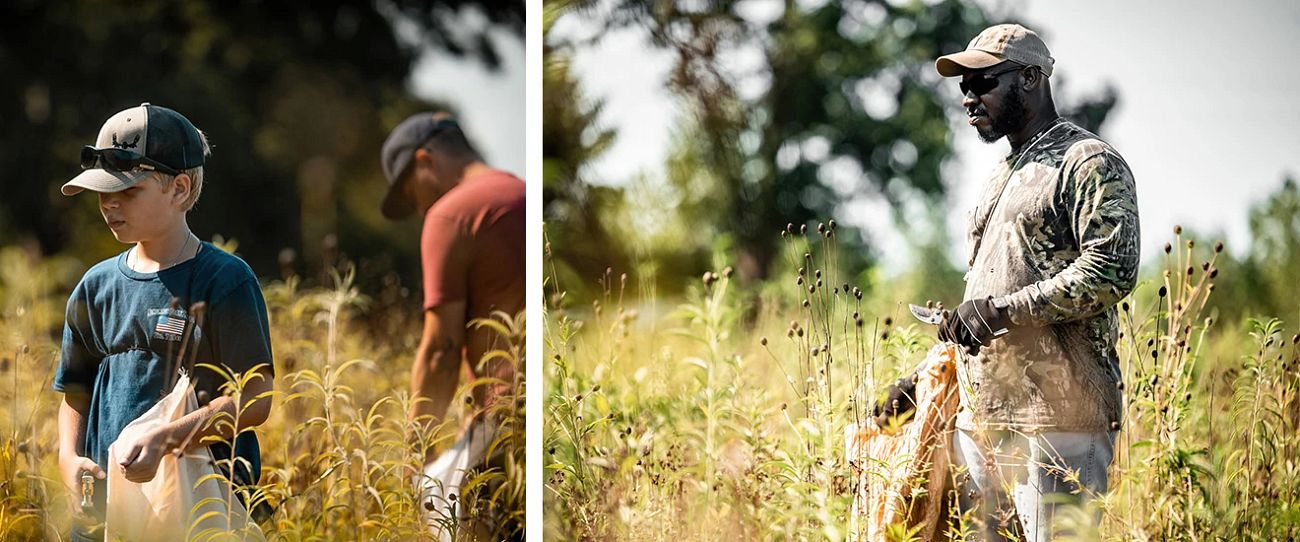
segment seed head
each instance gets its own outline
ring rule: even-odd
[[[1182,232],[1182,230],[1181,225],[1176,225],[1174,228],[1174,233],[1179,236]]]
[[[819,223],[817,229],[819,233],[824,233],[826,230],[826,225],[823,223]]]
[[[760,343],[762,346],[767,346],[768,343],[768,339],[765,336],[760,338]]]
[[[1167,294],[1167,287],[1163,286],[1161,286],[1158,292],[1158,296],[1163,299]]]
[[[833,230],[836,228],[836,221],[833,219],[831,219],[828,224],[830,229]]]
[[[798,337],[802,338],[804,335],[804,329],[800,328],[795,331],[795,332],[797,336]],[[805,302],[806,304],[806,299]]]
[[[1170,243],[1166,243],[1164,247],[1164,251],[1166,254],[1170,254],[1172,250],[1172,246]]]
[[[808,299],[804,299],[802,302],[802,307],[806,308],[810,307],[810,302]]]
[[[888,316],[886,316],[883,321],[884,326],[888,327],[888,326],[892,325],[892,317]]]
[[[1214,245],[1214,249],[1213,249],[1216,254],[1222,252],[1224,245],[1222,241],[1219,241]]]
[[[785,231],[788,233],[793,233],[793,229],[794,227],[792,223],[787,223]]]
[[[798,276],[796,280],[796,284],[802,286],[802,285],[804,281],[802,276]]]
[[[725,266],[722,272],[722,276],[725,278],[729,278],[732,275],[734,270],[731,266]]]
[[[1209,278],[1213,279],[1217,276],[1218,272],[1218,268],[1214,268],[1209,270]]]
[[[805,235],[807,231],[807,225],[803,223],[800,227],[800,233],[801,235]]]
[[[1192,249],[1194,246],[1194,240],[1190,240],[1190,238],[1187,242],[1187,247],[1188,249]]]

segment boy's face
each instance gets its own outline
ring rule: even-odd
[[[161,182],[155,179],[146,179],[123,191],[112,193],[99,193],[99,207],[106,223],[118,241],[125,243],[132,243],[160,238],[174,228],[179,215],[183,213],[176,201],[182,186],[179,178],[173,181],[170,189],[164,189]]]

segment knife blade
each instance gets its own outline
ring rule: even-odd
[[[942,321],[942,315],[940,311],[920,306],[913,304],[909,304],[909,310],[914,317],[921,322],[932,325],[939,325]]]

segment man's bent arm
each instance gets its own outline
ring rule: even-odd
[[[466,303],[461,301],[440,304],[426,311],[422,335],[411,370],[411,393],[413,402],[410,413],[411,419],[417,420],[424,416],[432,416],[431,425],[435,426],[443,421],[458,384],[459,370],[462,363],[462,351],[465,341],[465,319]]]
[[[1093,316],[1118,303],[1135,286],[1139,259],[1139,228],[1134,180],[1126,164],[1117,156],[1108,151],[1083,160],[1072,175],[1070,216],[1081,254],[1063,270],[1049,278],[1030,285],[1005,297],[1012,320],[1017,325],[1042,326],[1073,321]]]

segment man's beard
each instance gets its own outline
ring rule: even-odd
[[[993,120],[987,132],[977,128],[977,133],[981,140],[987,143],[993,143],[1012,132],[1018,130],[1023,126],[1026,113],[1024,95],[1019,86],[1012,84],[1004,100],[1003,109],[997,119]]]

